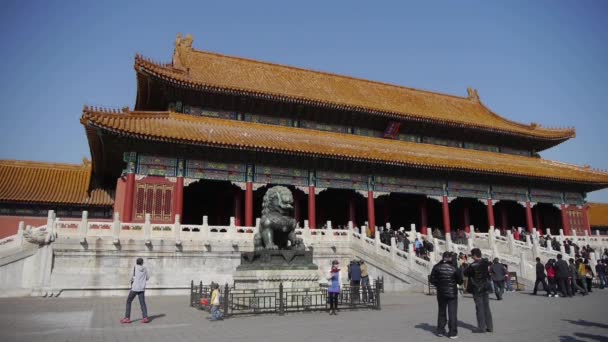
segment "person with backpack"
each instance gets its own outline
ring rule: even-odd
[[[501,300],[504,293],[505,285],[505,280],[507,273],[505,266],[501,263],[500,263],[498,258],[494,258],[492,265],[490,267],[490,272],[494,286],[495,293],[497,300]]]
[[[474,260],[472,264],[470,264],[464,272],[465,276],[469,277],[469,285],[474,298],[478,328],[474,333],[480,333],[493,332],[493,322],[489,304],[489,297],[488,295],[490,279],[489,269],[491,265],[489,261],[482,257],[481,251],[478,247],[471,250],[471,256]]]
[[[143,258],[138,258],[132,272],[131,283],[131,289],[127,297],[125,317],[120,322],[124,324],[128,324],[131,323],[130,317],[131,311],[131,305],[136,295],[139,299],[140,305],[142,312],[142,323],[149,323],[150,321],[148,317],[147,308],[145,300],[145,293],[146,283],[149,279],[149,275],[146,268],[143,265]]]
[[[438,307],[437,337],[446,336],[445,327],[448,322],[448,331],[447,336],[452,339],[458,338],[457,327],[457,315],[458,293],[457,286],[463,283],[463,277],[461,269],[458,266],[454,255],[450,252],[445,251],[442,260],[433,267],[430,277],[430,281],[436,288]]]
[[[573,258],[569,258],[569,267],[571,274],[571,284],[572,292],[574,295],[577,291],[580,292],[583,296],[587,295],[587,291],[585,287],[580,285],[577,266],[576,265]]]
[[[571,288],[568,283],[568,279],[570,276],[570,270],[567,262],[563,258],[561,253],[557,255],[557,261],[555,264],[556,277],[559,287],[560,292],[561,292],[563,297],[572,297]]]

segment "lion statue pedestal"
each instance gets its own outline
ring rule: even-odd
[[[313,250],[306,248],[301,238],[297,237],[295,231],[296,223],[293,217],[293,197],[291,192],[288,188],[281,186],[276,186],[269,189],[264,196],[259,231],[254,237],[254,252],[245,252],[241,254],[241,264],[237,268],[234,279],[236,289],[261,289],[278,288],[281,282],[284,288],[319,288],[318,266],[313,263]]]

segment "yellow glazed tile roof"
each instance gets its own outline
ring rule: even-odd
[[[112,198],[104,189],[94,189],[89,192],[89,184],[92,170],[90,161],[85,160],[82,165],[49,163],[8,160],[0,160],[0,201],[7,202],[45,203],[102,206],[108,206],[113,204]]]
[[[589,213],[588,211],[590,226],[595,227],[608,227],[608,203],[589,203]]]
[[[536,158],[449,147],[351,135],[289,127],[266,125],[240,121],[195,116],[170,112],[139,112],[121,113],[97,111],[85,108],[81,121],[85,126],[99,128],[120,134],[132,136],[137,138],[168,142],[246,149],[324,157],[434,169],[448,169],[479,173],[485,173],[565,181],[601,185],[608,185],[608,173],[598,171],[587,168]]]
[[[182,38],[178,36],[172,64],[158,64],[137,56],[135,64],[136,70],[147,73],[183,86],[202,87],[217,90],[243,92],[256,95],[276,97],[296,101],[334,106],[342,109],[372,112],[415,120],[432,122],[456,126],[464,126],[505,133],[551,140],[565,140],[575,136],[575,129],[553,129],[543,128],[536,124],[526,125],[508,120],[494,113],[480,102],[476,90],[470,89],[468,98],[448,95],[350,77],[315,71],[195,50],[191,47],[192,37]]]

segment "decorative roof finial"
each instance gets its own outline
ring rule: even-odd
[[[477,90],[471,87],[469,87],[467,88],[468,98],[469,100],[473,100],[479,102],[480,100]]]
[[[176,39],[175,44],[176,48],[179,47],[184,47],[191,48],[192,46],[193,39],[192,35],[189,34],[184,37],[182,37],[181,33],[178,33]]]

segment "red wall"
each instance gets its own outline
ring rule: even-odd
[[[0,238],[2,238],[13,235],[17,233],[18,227],[20,221],[24,221],[26,226],[31,225],[36,227],[41,226],[46,224],[47,218],[45,217],[33,217],[9,216],[0,216]]]
[[[126,192],[126,179],[119,177],[117,180],[116,187],[114,205],[114,212],[119,213],[121,222],[124,218],[124,208]]]

